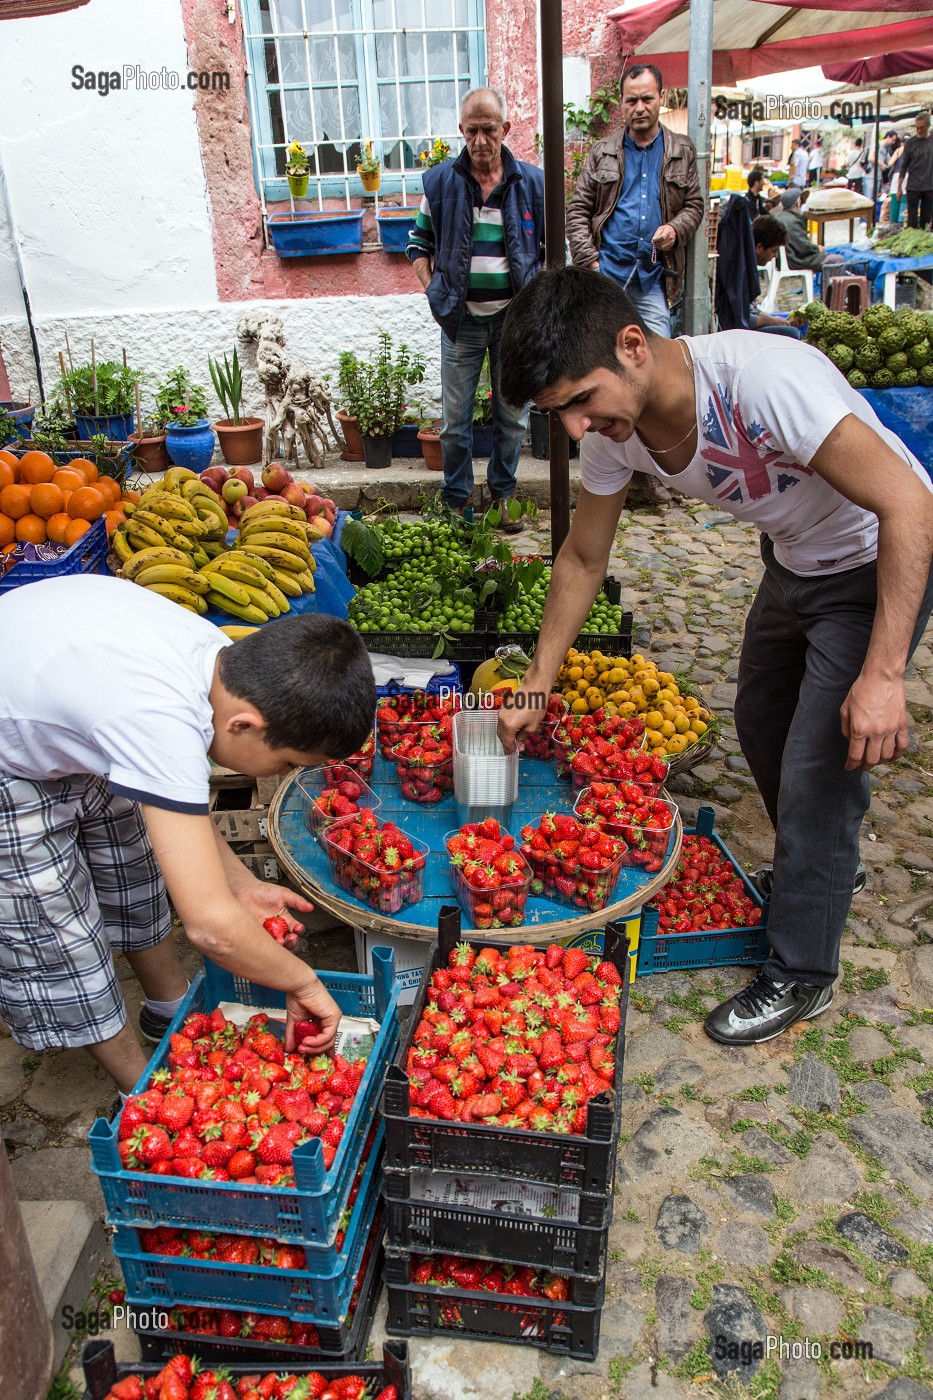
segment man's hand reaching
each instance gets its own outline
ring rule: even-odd
[[[896,760],[907,748],[909,733],[903,678],[895,680],[884,677],[867,677],[863,674],[857,678],[841,708],[842,733],[849,742],[846,770],[868,770],[878,763]]]

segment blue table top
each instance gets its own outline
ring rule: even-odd
[[[377,814],[380,821],[392,820],[408,835],[423,841],[430,849],[425,869],[423,899],[394,916],[400,925],[415,925],[428,930],[436,929],[440,906],[457,902],[449,878],[448,858],[444,846],[444,834],[459,826],[457,807],[452,791],[437,805],[429,806],[403,799],[395,775],[395,766],[378,755],[371,786],[382,802]],[[336,885],[326,851],[309,829],[298,786],[293,780],[283,795],[279,808],[277,838],[311,883],[349,908],[348,921],[352,923],[352,909],[357,908],[370,919],[387,920],[393,916],[380,914]],[[558,780],[553,763],[522,758],[520,762],[519,794],[508,829],[516,836],[524,823],[536,823],[547,810],[571,811],[575,797],[569,781]],[[625,900],[637,901],[639,890],[658,879],[635,869],[622,869],[612,904],[595,914],[534,896],[527,901],[527,927],[584,918],[591,927],[600,927],[613,916],[615,906]],[[672,835],[668,848],[668,865],[676,838]],[[464,927],[472,926],[464,913]]]
[[[917,386],[912,388],[896,388],[881,390],[864,389],[860,391],[876,413],[884,426],[896,434],[917,458],[933,479],[933,389]]]
[[[892,272],[916,271],[933,269],[933,255],[917,258],[891,257],[882,252],[878,253],[859,248],[850,243],[830,245],[826,251],[835,254],[841,254],[845,260],[847,269],[855,275],[865,275],[873,286],[873,300],[880,300],[883,294],[883,283],[885,275]]]

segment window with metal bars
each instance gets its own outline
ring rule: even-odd
[[[342,197],[347,204],[363,191],[355,169],[360,146],[368,139],[382,164],[381,194],[400,192],[414,201],[420,194],[421,154],[438,135],[449,143],[455,155],[461,144],[458,128],[460,104],[465,93],[485,80],[484,0],[243,0],[255,169],[258,186],[267,201],[287,200],[286,147],[296,139],[307,149],[310,166],[309,198]]]

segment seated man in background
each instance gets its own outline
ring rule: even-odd
[[[845,260],[838,254],[826,253],[823,246],[812,241],[807,233],[806,222],[800,202],[806,197],[805,192],[791,185],[780,197],[781,208],[775,212],[775,218],[785,230],[788,267],[793,270],[808,270],[819,272],[824,265],[841,263]]]
[[[751,228],[755,245],[756,263],[759,269],[764,269],[776,259],[780,247],[786,244],[786,230],[776,218],[767,214],[755,219]],[[750,329],[771,333],[797,339],[801,338],[802,332],[793,326],[784,318],[761,311],[759,307],[760,296],[754,300],[749,309],[748,322]]]

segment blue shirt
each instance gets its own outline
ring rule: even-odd
[[[655,138],[646,146],[640,146],[626,133],[623,144],[625,166],[622,189],[615,209],[602,229],[599,264],[600,271],[620,282],[648,292],[661,278],[661,261],[652,262],[652,236],[663,223],[660,198],[660,181],[663,156],[663,132],[659,130]]]

